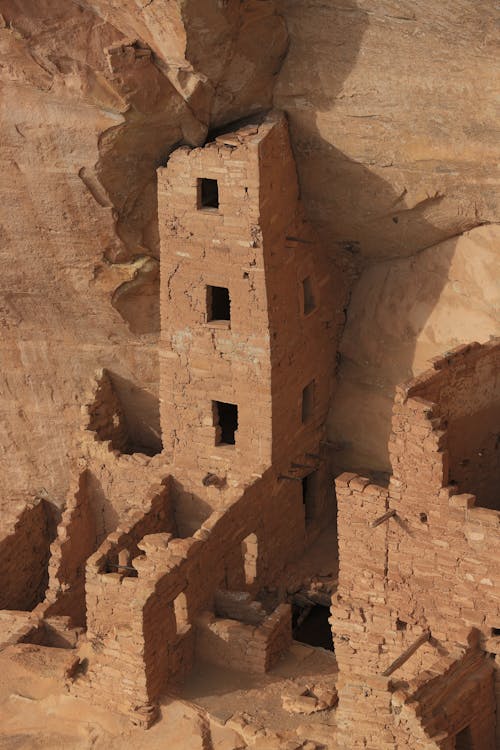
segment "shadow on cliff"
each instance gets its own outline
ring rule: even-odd
[[[395,304],[385,313],[392,315],[403,333],[397,364],[384,355],[384,331],[365,309],[364,334],[371,351],[378,351],[377,362],[367,362],[359,342],[350,342],[351,360],[343,350],[350,319],[350,303],[366,273],[373,264],[399,262],[457,233],[436,227],[425,216],[443,197],[434,195],[412,207],[405,202],[406,189],[399,195],[391,185],[363,164],[350,158],[324,137],[326,113],[331,114],[343,99],[352,101],[337,122],[352,118],[365,118],[368,134],[376,117],[362,109],[360,94],[349,92],[345,84],[358,59],[364,35],[370,23],[369,15],[352,0],[343,0],[329,5],[299,2],[291,10],[283,9],[289,25],[291,47],[276,92],[275,105],[287,111],[304,203],[309,217],[319,231],[339,277],[338,298],[332,302],[345,317],[344,331],[340,341],[338,361],[337,397],[333,401],[330,422],[330,437],[337,443],[336,470],[385,471],[390,469],[388,446],[395,386],[411,376],[417,340],[438,300],[445,284],[455,245],[452,240],[440,255],[439,269],[423,281],[417,308],[410,320],[404,321],[404,305]],[[286,79],[294,83],[297,65],[306,66],[310,87],[297,95]],[[386,301],[386,278],[379,292],[382,301]],[[382,154],[377,157],[377,168],[384,166]],[[405,290],[401,288],[400,301],[404,302]],[[346,384],[350,379],[358,381],[354,386]],[[370,402],[371,411],[363,409]],[[357,296],[357,304],[365,302]],[[392,54],[388,45],[386,55]]]

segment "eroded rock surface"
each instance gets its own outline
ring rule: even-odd
[[[158,372],[156,343],[159,327],[158,237],[156,195],[156,168],[165,163],[172,148],[181,143],[202,144],[209,125],[230,121],[271,105],[273,77],[287,48],[287,35],[283,19],[275,11],[274,2],[218,3],[209,11],[206,3],[126,3],[1,0],[0,26],[2,102],[0,254],[3,269],[0,308],[1,343],[0,408],[3,423],[2,468],[6,493],[44,490],[61,505],[68,487],[68,461],[78,450],[78,421],[82,392],[98,366],[110,367],[121,379],[121,396],[150,430],[158,432]]]
[[[484,235],[479,252],[470,254],[452,298],[437,289],[461,264],[458,254],[451,267],[451,244],[434,244],[498,218],[498,192],[495,188],[493,83],[494,9],[488,1],[438,4],[365,0],[325,3],[315,0],[206,3],[200,0],[142,3],[90,0],[81,3],[56,0],[1,0],[2,148],[0,247],[3,268],[1,310],[1,403],[5,482],[11,491],[45,487],[61,502],[67,485],[66,459],[71,450],[82,387],[97,365],[111,366],[130,383],[132,409],[139,400],[138,389],[155,399],[158,381],[155,342],[159,324],[155,171],[176,143],[202,143],[207,129],[270,106],[275,82],[274,102],[289,114],[303,197],[310,216],[322,231],[348,290],[353,275],[364,274],[354,289],[342,351],[341,388],[331,418],[333,438],[355,444],[362,421],[347,426],[349,406],[376,415],[377,428],[370,446],[351,447],[345,458],[359,465],[387,466],[385,449],[373,447],[386,432],[390,384],[423,367],[423,357],[414,358],[415,322],[405,321],[407,301],[400,305],[392,294],[390,308],[381,284],[386,275],[412,287],[422,332],[426,315],[449,319],[436,340],[436,349],[464,341],[462,317],[455,312],[475,304],[482,310],[474,336],[484,341],[498,312],[491,294],[471,280],[497,262],[493,235]],[[383,356],[387,340],[372,328],[377,284],[384,299],[376,306],[398,324],[403,341],[395,356]],[[352,369],[369,361],[361,343],[354,355],[350,336],[359,326],[377,349],[377,381]],[[434,266],[435,284],[413,282],[424,269],[424,260],[411,256],[429,246],[424,256]],[[364,320],[359,300],[369,286],[372,296]]]
[[[407,255],[484,222],[498,221],[498,193],[496,189],[496,114],[493,94],[496,11],[488,0],[430,3],[426,0],[405,3],[398,0],[349,0],[327,3],[317,0],[299,0],[281,5],[289,29],[290,49],[275,89],[275,103],[289,112],[303,191],[316,224],[322,226],[334,243],[354,254],[378,259]]]
[[[330,419],[331,435],[341,444],[338,458],[339,464],[385,471],[389,469],[388,441],[395,386],[401,381],[425,370],[429,360],[465,341],[487,341],[490,336],[500,335],[500,226],[494,225],[480,227],[409,256],[367,264],[357,283],[353,287],[343,339],[340,348],[342,358],[339,370],[338,388]]]
[[[485,341],[500,330],[498,228],[473,229],[499,220],[499,203],[496,126],[497,114],[493,95],[497,13],[489,1],[443,3],[358,0],[325,3],[319,0],[281,2],[290,35],[290,48],[275,89],[275,103],[288,112],[304,203],[339,263],[358,279],[350,287],[351,298],[346,307],[346,329],[340,350],[339,389],[331,411],[330,432],[333,441],[346,444],[337,456],[341,467],[387,470],[391,407],[395,384],[426,368],[426,359],[471,339]]]

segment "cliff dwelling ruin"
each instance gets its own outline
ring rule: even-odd
[[[102,748],[214,750],[496,750],[500,745],[500,314],[491,329],[484,302],[477,336],[461,335],[428,356],[429,339],[439,340],[439,325],[430,334],[423,318],[433,315],[420,301],[404,321],[427,333],[397,355],[381,308],[371,307],[378,291],[375,266],[392,262],[390,247],[379,263],[361,265],[357,248],[371,228],[382,237],[376,207],[358,239],[329,242],[330,213],[321,221],[321,196],[311,197],[307,170],[318,155],[287,108],[287,30],[275,2],[215,3],[210,12],[192,3],[122,3],[76,2],[78,28],[86,28],[95,70],[105,48],[109,73],[90,74],[82,62],[33,56],[23,74],[39,95],[63,97],[45,75],[100,97],[103,119],[116,110],[116,123],[99,136],[99,160],[75,178],[82,219],[108,238],[84,284],[84,260],[47,273],[72,275],[68,295],[46,308],[42,298],[32,322],[34,339],[24,327],[30,273],[20,273],[15,299],[0,309],[2,325],[19,314],[16,362],[7,362],[4,389],[14,417],[5,420],[4,454],[8,455],[16,424],[24,423],[25,443],[7,459],[0,521],[0,748]],[[6,0],[0,24],[13,68],[29,39],[37,40],[36,12],[44,19],[54,12],[54,33],[78,33],[75,18],[51,0],[35,6]],[[106,298],[106,311],[89,338],[77,322],[63,326],[72,298],[80,298],[84,318],[89,294]],[[231,74],[236,49],[245,48],[248,23],[256,49],[244,53],[263,67],[260,99],[251,76],[239,90]],[[421,213],[418,230],[431,240],[415,250],[411,274],[428,248],[470,231],[491,239],[489,218],[442,236]],[[198,59],[178,29],[211,29],[214,56],[226,54],[225,67]],[[381,282],[395,329],[404,324],[391,287],[406,258],[399,257]],[[36,336],[57,312],[61,348]],[[394,232],[407,220],[402,195],[389,201]],[[433,302],[452,293],[434,268]],[[288,9],[292,61],[297,19]],[[12,385],[21,371],[32,401]],[[36,220],[43,238],[51,235],[40,210]],[[499,276],[484,296],[499,301]],[[359,8],[349,1],[340,11],[358,19]],[[414,292],[403,284],[398,292],[402,306]],[[258,55],[258,29],[270,59]],[[162,58],[162,34],[173,43]],[[113,20],[127,31],[126,39],[114,32]],[[462,294],[464,282],[454,279],[454,293]],[[386,355],[390,365],[373,375]],[[330,13],[314,1],[313,13]]]

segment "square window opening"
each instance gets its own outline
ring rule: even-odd
[[[235,445],[235,438],[238,427],[238,405],[217,401],[213,402],[214,414],[214,425],[216,429],[216,445]]]
[[[302,423],[304,424],[312,418],[314,410],[315,392],[315,381],[311,381],[303,390],[302,395]]]
[[[198,209],[202,210],[205,209],[219,209],[219,191],[217,179],[201,178],[198,181]]]
[[[316,307],[316,303],[312,284],[310,276],[303,280],[302,284],[303,288],[303,311],[304,315],[311,313]]]
[[[230,313],[231,309],[229,291],[227,288],[215,286],[207,286],[207,321],[230,321],[231,317]]]

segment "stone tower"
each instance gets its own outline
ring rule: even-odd
[[[160,351],[162,432],[165,447],[172,446],[172,474],[201,502],[186,501],[196,516],[195,506],[205,502],[212,508],[224,503],[223,493],[213,487],[203,488],[212,481],[237,492],[271,468],[286,475],[292,461],[307,466],[306,452],[318,457],[329,400],[332,371],[335,297],[325,257],[301,213],[296,172],[284,114],[272,113],[256,124],[243,126],[231,134],[221,135],[203,148],[180,147],[170,158],[167,168],[159,170],[159,219],[161,239],[161,303],[162,329]]]

